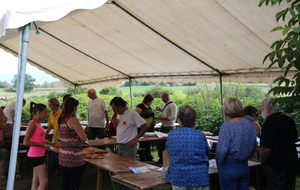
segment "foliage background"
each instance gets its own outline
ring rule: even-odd
[[[135,109],[135,106],[140,103],[145,95],[149,93],[156,98],[151,106],[153,109],[157,106],[162,107],[163,103],[160,98],[160,94],[163,92],[169,92],[172,100],[180,107],[187,104],[192,106],[198,113],[195,129],[206,131],[210,131],[217,135],[223,122],[223,118],[221,106],[220,91],[220,86],[216,83],[207,84],[206,82],[195,86],[186,86],[182,87],[174,86],[162,86],[158,85],[152,86],[133,86],[132,92],[133,90],[132,105],[129,93],[129,87],[109,87],[96,89],[99,97],[103,98],[106,102],[108,107],[109,117],[113,116],[113,112],[109,104],[112,98],[116,96],[122,96],[128,103],[128,107]],[[29,102],[33,101],[37,103],[43,103],[48,105],[47,100],[55,96],[61,102],[63,96],[67,93],[72,93],[73,97],[77,98],[80,102],[77,112],[77,118],[82,121],[87,121],[87,104],[90,99],[86,96],[87,89],[83,88],[77,88],[78,94],[74,95],[74,88],[67,88],[62,91],[54,90],[47,94],[41,95],[39,91],[34,92],[31,96],[26,98],[27,104],[23,107],[22,118],[23,122],[28,122],[29,118]],[[223,83],[223,89],[224,99],[228,97],[236,97],[240,99],[244,106],[253,105],[260,111],[262,100],[267,97],[267,93],[254,85],[248,85],[240,83]],[[300,126],[300,120],[297,112],[290,114],[296,122],[298,129]],[[7,102],[15,101],[15,97],[9,98]],[[262,124],[263,120],[259,116],[259,123]],[[154,110],[157,115],[161,114],[155,110]],[[46,120],[41,122],[48,122]],[[160,121],[156,121],[157,124]]]

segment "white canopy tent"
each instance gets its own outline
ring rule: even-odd
[[[262,61],[265,55],[270,52],[270,45],[281,36],[280,32],[274,33],[269,32],[277,25],[274,15],[287,6],[283,2],[280,7],[258,7],[258,1],[208,0],[197,1],[165,0],[148,1],[144,0],[117,0],[106,2],[103,6],[90,10],[72,12],[63,18],[54,22],[38,22],[42,19],[32,17],[39,29],[40,35],[35,35],[35,30],[31,31],[28,53],[28,62],[67,83],[77,86],[99,83],[118,82],[130,79],[137,79],[141,81],[162,81],[167,80],[173,82],[218,82],[221,75],[223,81],[246,82],[264,82],[268,83],[284,72],[276,66],[267,69],[268,64],[263,65]],[[0,48],[1,48],[17,56],[18,48],[18,39],[16,29],[8,29],[6,36],[0,37]],[[26,22],[14,24],[10,28],[15,28],[26,24],[31,21],[26,19]],[[34,11],[23,12],[22,16],[35,13]]]
[[[29,1],[12,0],[1,4],[0,13],[0,48],[17,56],[19,42],[17,29],[34,21],[41,35],[35,35],[35,31],[31,29],[29,42],[25,40],[23,44],[28,44],[28,62],[33,65],[69,84],[77,86],[100,83],[119,82],[125,80],[137,79],[141,81],[152,81],[213,82],[225,81],[242,82],[270,82],[278,76],[283,74],[283,70],[275,65],[271,68],[267,69],[268,64],[262,65],[263,57],[270,51],[270,46],[273,42],[281,37],[281,33],[270,33],[271,29],[278,25],[275,21],[274,14],[288,6],[283,3],[277,7],[258,7],[258,1],[208,0],[197,1],[193,0],[186,1],[178,0],[121,0],[109,1],[102,5],[106,1],[94,0],[73,0]],[[17,112],[19,117],[15,118],[16,123],[20,123],[21,104],[23,95],[23,87],[27,48],[25,48],[19,66],[19,83],[17,103]],[[11,162],[7,189],[13,189],[13,185],[15,164]],[[15,158],[17,151],[18,133],[15,132],[13,140],[12,158]]]

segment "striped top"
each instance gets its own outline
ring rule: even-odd
[[[67,122],[61,122],[59,126],[59,134],[61,142],[61,148],[59,152],[59,165],[63,166],[64,167],[77,167],[81,166],[85,164],[85,162],[82,151],[83,147],[83,143],[82,142],[77,134],[74,129],[69,128],[66,123]]]

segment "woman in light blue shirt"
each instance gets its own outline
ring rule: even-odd
[[[225,115],[228,120],[222,124],[219,135],[216,153],[216,159],[218,170],[220,186],[222,190],[248,190],[249,186],[250,172],[248,166],[248,159],[252,158],[256,150],[256,132],[252,124],[248,120],[241,118],[241,116],[243,109],[241,102],[235,98],[227,98],[223,104],[223,108]]]

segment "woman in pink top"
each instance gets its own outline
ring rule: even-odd
[[[28,158],[30,162],[33,166],[33,176],[31,190],[44,190],[46,187],[48,182],[48,178],[46,170],[45,159],[45,153],[47,146],[46,141],[44,137],[45,132],[40,123],[40,121],[46,118],[47,114],[47,110],[46,105],[42,104],[37,104],[31,101],[30,106],[30,113],[32,114],[33,118],[29,123],[27,129],[23,144],[24,143],[25,146],[30,146],[30,148],[27,154]]]

